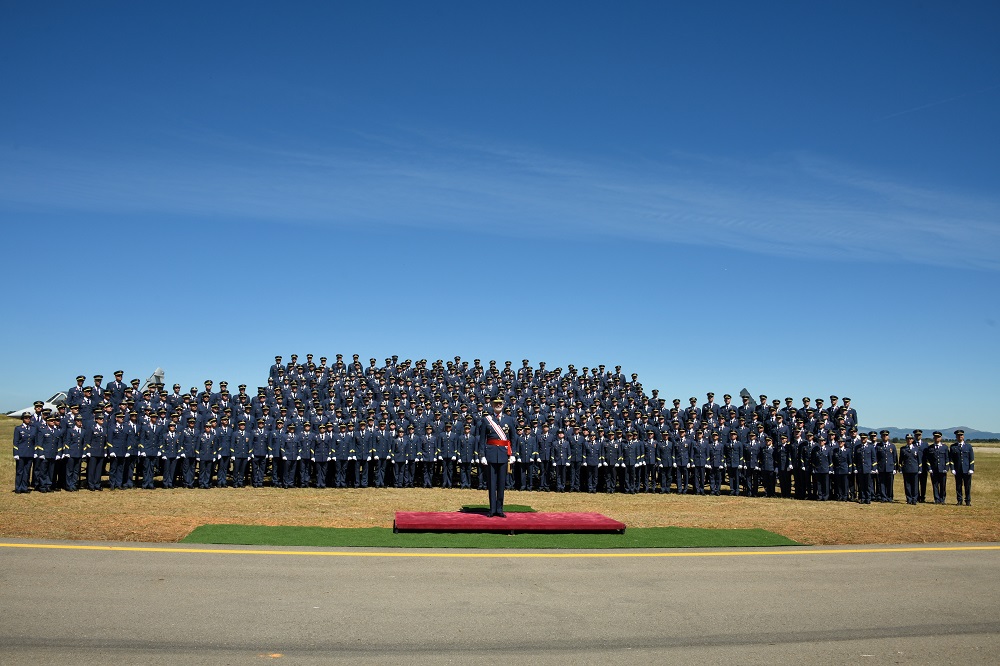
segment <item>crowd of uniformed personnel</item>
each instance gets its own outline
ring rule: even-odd
[[[924,502],[929,479],[935,503],[944,503],[948,472],[955,477],[958,504],[970,505],[974,454],[961,429],[949,448],[936,431],[928,442],[917,429],[898,449],[886,431],[862,433],[850,398],[811,399],[753,400],[745,392],[737,405],[727,393],[719,404],[711,392],[700,406],[694,397],[668,405],[653,389],[648,396],[635,373],[626,378],[619,365],[548,370],[544,362],[533,368],[526,359],[518,369],[464,361],[400,361],[395,355],[379,367],[373,357],[365,368],[356,354],[349,363],[339,354],[331,365],[308,354],[305,363],[276,356],[265,384],[251,397],[243,384],[231,395],[227,382],[204,381],[204,389],[156,386],[140,391],[138,379],[125,384],[121,370],[107,386],[98,374],[89,386],[81,374],[56,413],[46,413],[40,401],[13,434],[17,493],[134,488],[162,488],[259,487],[486,487],[479,465],[485,462],[477,426],[491,400],[500,399],[518,422],[506,487],[525,491],[723,494],[869,503],[894,501],[894,476],[902,473],[907,504]]]

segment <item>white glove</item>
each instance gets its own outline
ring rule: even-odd
[[[801,471],[805,471],[806,468],[805,467],[801,467]]]
[[[453,461],[456,461],[457,456],[451,456],[451,460]],[[461,462],[460,460],[457,462]]]
[[[508,461],[509,464],[514,464],[512,463],[516,462],[516,461],[514,457],[510,457]]]
[[[14,455],[14,461],[19,460],[19,456],[18,455]]]
[[[371,455],[370,457],[369,455],[366,460],[367,461],[371,461],[372,459]]]
[[[185,453],[181,453],[179,457],[182,458],[186,458],[186,454]]]
[[[91,456],[91,454],[89,453],[87,453],[83,456],[86,458],[92,457]]]
[[[952,475],[955,475],[955,471],[953,469],[951,472]]]
[[[480,463],[484,465],[487,464],[487,459],[484,457],[482,457],[480,461]]]
[[[273,455],[268,455],[266,456],[268,460],[269,460],[273,459]]]
[[[570,466],[570,462],[566,462],[565,465],[565,466],[569,467],[567,466]]]
[[[793,470],[793,466],[790,465],[788,468],[788,471],[792,471]]]
[[[110,457],[115,458],[117,457],[115,453],[113,452],[112,451],[109,455]]]
[[[673,468],[677,468],[677,463],[673,463],[672,466]]]
[[[615,467],[621,467],[622,465],[621,463],[617,463],[616,462]]]
[[[296,461],[298,461],[302,459],[301,456],[296,456]]]
[[[125,457],[127,458],[130,457],[131,454],[129,453],[125,453],[124,456]]]
[[[165,455],[163,456],[162,457],[163,460],[167,460],[169,458]]]
[[[974,470],[971,470],[967,473],[970,475],[972,475],[974,472]]]
[[[458,461],[456,461],[460,464],[463,464],[463,460],[462,459],[458,459]]]
[[[692,466],[692,464],[690,463],[686,466],[689,468],[693,467]]]
[[[379,456],[374,456],[374,460],[378,461],[380,460]]]
[[[582,465],[583,466],[587,466],[587,462],[583,462]]]
[[[285,456],[281,456],[281,459],[287,461],[287,457]]]

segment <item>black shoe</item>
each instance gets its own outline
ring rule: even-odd
[[[498,516],[496,517],[506,518],[506,514],[504,512],[500,512],[494,515]]]

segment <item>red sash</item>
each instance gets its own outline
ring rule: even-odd
[[[511,445],[509,440],[487,439],[487,444],[495,446],[501,446],[506,448],[508,456],[512,455]]]

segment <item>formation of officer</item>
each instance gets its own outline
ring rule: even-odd
[[[677,397],[668,404],[655,389],[648,394],[635,373],[626,378],[619,367],[548,369],[543,361],[537,365],[472,361],[400,361],[396,356],[364,366],[359,359],[298,357],[293,354],[287,362],[278,355],[253,397],[244,383],[232,394],[226,382],[205,381],[202,388],[152,386],[140,391],[138,379],[126,383],[120,369],[107,387],[98,374],[89,385],[82,374],[57,413],[45,413],[40,402],[14,432],[15,492],[88,489],[254,487],[420,487],[491,488],[490,513],[502,514],[504,488],[531,491],[722,494],[844,501],[893,502],[894,476],[902,473],[907,501],[921,502],[929,475],[935,500],[943,502],[948,472],[954,475],[960,503],[970,504],[974,455],[961,430],[950,449],[936,432],[933,441],[924,443],[918,430],[897,450],[887,432],[859,432],[857,411],[849,398],[771,400],[742,395],[737,405],[727,393],[720,404],[710,392],[702,403],[692,396],[685,407]]]

